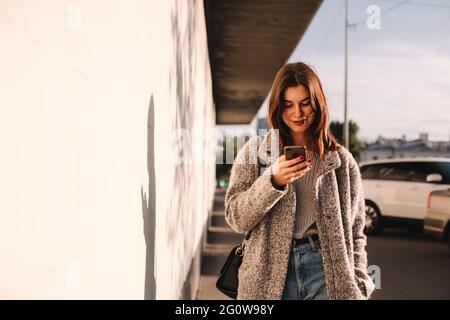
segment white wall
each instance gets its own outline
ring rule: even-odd
[[[206,145],[207,131],[215,126],[204,14],[202,1],[120,0],[69,1],[55,0],[26,1],[6,0],[0,2],[0,71],[0,257],[0,298],[63,299],[132,299],[159,298],[178,298],[206,222],[214,191],[214,164],[176,165],[175,161],[173,131],[178,128],[187,128],[193,134],[193,149],[196,155],[214,155],[214,150]]]

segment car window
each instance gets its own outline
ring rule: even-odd
[[[406,162],[404,163],[393,163],[381,164],[365,165],[360,168],[362,179],[374,179],[395,180],[399,180],[417,182],[426,182],[426,178],[428,174],[437,173],[441,174],[443,178],[442,184],[450,184],[450,162]]]
[[[366,166],[361,166],[360,169],[362,179],[371,179],[370,174],[371,168],[374,166],[368,165],[364,165]]]
[[[362,166],[360,170],[362,179],[379,179],[379,172],[382,166],[383,165],[368,165]]]
[[[429,174],[434,172],[432,163],[422,162],[411,162],[407,164],[409,177],[409,180],[415,182],[426,182],[426,176]]]
[[[450,163],[448,162],[437,162],[433,163],[433,172],[431,173],[438,173],[442,175],[443,179],[441,183],[446,184],[450,184]]]
[[[388,164],[383,164],[382,168],[380,168],[379,174],[379,178],[383,180],[408,181],[408,165],[405,163],[386,163]]]
[[[450,163],[442,162],[410,162],[408,168],[410,181],[417,182],[421,182],[425,183],[427,175],[432,174],[441,174],[443,179],[440,183],[445,184],[450,184]]]

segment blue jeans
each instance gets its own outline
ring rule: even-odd
[[[282,300],[327,300],[328,298],[326,290],[322,256],[319,241],[318,241],[293,246],[290,255],[288,268]]]

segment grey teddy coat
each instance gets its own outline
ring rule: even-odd
[[[225,197],[225,219],[235,232],[242,233],[252,230],[250,237],[246,242],[244,258],[239,271],[238,299],[261,299],[266,300],[281,299],[286,276],[294,226],[296,196],[293,184],[289,184],[282,190],[275,189],[271,181],[270,166],[277,158],[271,155],[271,138],[278,138],[277,130],[271,129],[263,136],[251,137],[239,151],[233,163],[229,184]],[[320,237],[327,294],[330,299],[369,299],[374,289],[374,284],[367,272],[366,236],[363,232],[365,221],[365,203],[358,164],[348,150],[341,146],[339,151],[327,151],[320,163],[315,195],[316,222]],[[259,176],[257,157],[268,165]]]

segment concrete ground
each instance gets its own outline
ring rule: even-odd
[[[227,224],[224,218],[224,200],[226,189],[216,189],[211,226],[207,234],[207,244],[202,256],[202,263],[201,274],[198,292],[197,293],[197,300],[232,300],[216,289],[215,283],[219,274],[219,271],[223,264],[232,247],[240,243],[242,236],[234,232]]]

